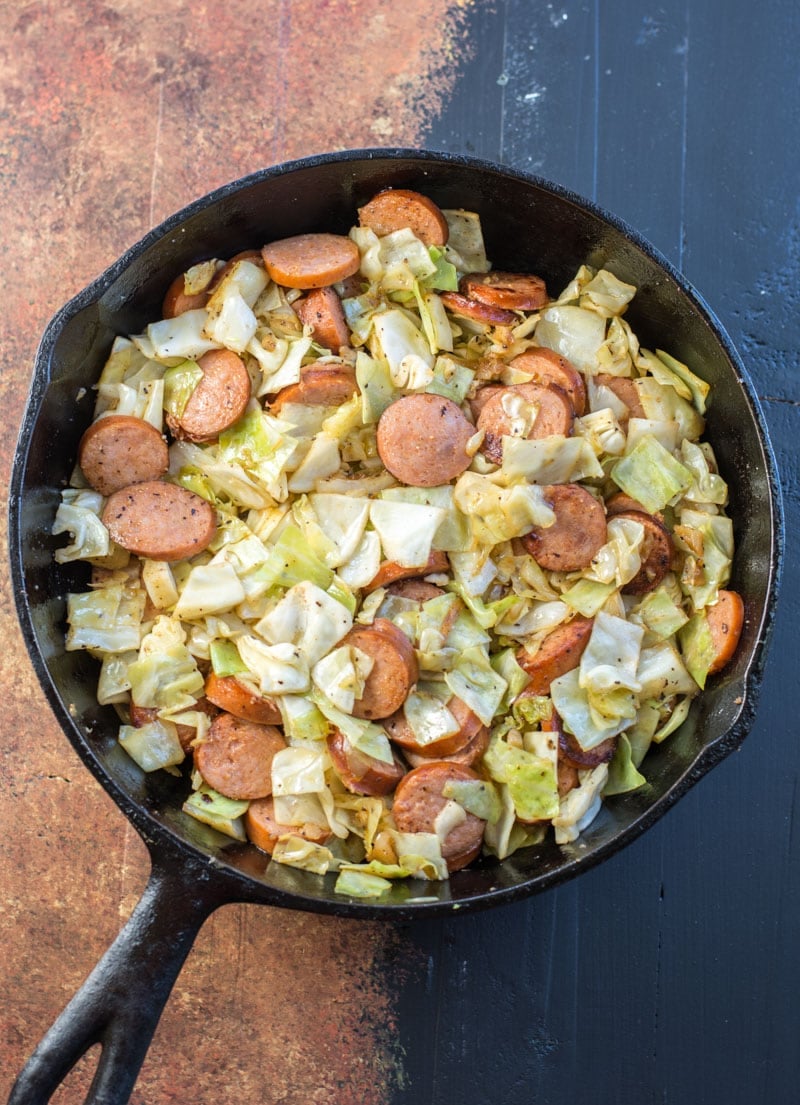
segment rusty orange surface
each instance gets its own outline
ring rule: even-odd
[[[26,657],[13,608],[5,556],[8,475],[39,334],[54,311],[166,215],[214,187],[274,162],[323,150],[423,143],[427,123],[445,101],[470,46],[465,29],[471,0],[273,0],[183,4],[164,0],[82,0],[71,4],[39,0],[0,5],[0,152],[3,194],[0,228],[4,292],[0,323],[0,470],[3,558],[0,580],[0,929],[4,951],[0,971],[5,997],[0,1014],[0,1097],[3,1101],[24,1059],[119,930],[148,877],[146,850],[118,810],[83,768],[52,717]],[[207,922],[175,988],[132,1098],[136,1103],[219,1103],[235,1088],[237,1101],[286,1105],[381,1105],[403,1077],[394,1021],[392,964],[403,959],[398,936],[384,926],[255,907],[227,906]],[[53,1100],[66,1105],[83,1099],[94,1064],[81,1062]]]

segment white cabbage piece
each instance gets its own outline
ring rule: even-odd
[[[502,474],[508,483],[514,483],[521,479],[544,485],[576,482],[583,479],[602,478],[603,470],[589,441],[579,435],[569,438],[560,436],[532,439],[503,436]]]
[[[445,673],[445,682],[455,696],[463,700],[468,707],[478,716],[483,724],[490,725],[502,702],[507,686],[506,680],[492,668],[487,651],[482,646],[471,646],[461,651],[458,655],[453,670]]]
[[[141,578],[144,586],[153,605],[160,610],[166,610],[172,607],[177,603],[179,595],[172,569],[169,563],[165,561],[158,561],[142,558]]]
[[[404,715],[418,744],[426,745],[453,735],[459,731],[460,725],[440,697],[423,689],[419,688],[408,695],[403,708]]]
[[[452,352],[454,339],[450,321],[441,298],[433,291],[420,291],[418,284],[415,282],[414,290],[423,330],[429,345],[430,352],[435,355],[441,351]],[[433,373],[429,382],[433,383]]]
[[[594,312],[575,306],[549,306],[543,310],[535,331],[536,342],[564,356],[580,371],[592,375],[598,371],[597,359],[599,350],[605,339],[606,322],[604,318]]]
[[[261,693],[270,696],[290,694],[294,695],[308,690],[310,685],[308,659],[296,645],[281,642],[269,645],[249,634],[238,638],[237,645],[240,655],[248,670],[256,677]]]
[[[612,583],[619,587],[623,586],[635,577],[641,566],[641,552],[645,530],[642,524],[630,518],[612,516],[607,522],[607,542],[597,551],[584,575],[587,580],[607,584]]]
[[[646,419],[631,417],[628,423],[625,453],[630,453],[643,437],[652,437],[660,443],[668,452],[673,453],[678,449],[680,439],[678,422],[671,420],[664,420]]]
[[[434,355],[423,332],[419,329],[408,313],[398,308],[392,308],[373,315],[373,329],[378,347],[377,353],[388,363],[392,382],[398,388],[413,390],[425,387],[433,378]]]
[[[416,280],[431,276],[436,272],[436,265],[431,257],[427,246],[415,236],[411,228],[403,228],[382,236],[379,241],[378,258],[381,270],[380,283],[382,290],[386,292],[401,290],[411,291]]]
[[[591,708],[587,689],[581,687],[579,673],[576,669],[551,681],[550,691],[553,703],[566,729],[575,736],[583,749],[588,750],[626,729],[631,723],[631,719],[623,716],[614,721],[602,723],[596,719]]]
[[[231,285],[225,289],[225,293],[217,299],[217,291],[207,306],[207,320],[203,331],[208,338],[240,354],[244,352],[255,335],[258,323],[254,312],[235,286]]]
[[[347,563],[340,566],[338,574],[347,585],[354,589],[366,587],[376,575],[379,569],[381,560],[381,543],[378,533],[372,529],[364,533],[360,542]]]
[[[432,543],[434,549],[452,552],[465,552],[471,547],[471,534],[467,520],[455,506],[453,486],[449,484],[430,488],[402,487],[390,488],[380,492],[379,497],[385,501],[413,503],[435,507],[445,512],[435,531]]]
[[[463,274],[474,272],[488,272],[490,267],[486,255],[480,218],[478,214],[460,209],[443,209],[443,214],[447,223],[449,232],[447,244],[444,248],[445,257]]]
[[[290,644],[300,651],[308,666],[312,666],[335,646],[352,627],[352,615],[342,604],[309,581],[303,581],[290,588],[285,595],[255,626],[256,631],[272,645]]]
[[[491,546],[528,532],[535,525],[546,526],[554,524],[555,515],[545,499],[540,486],[525,484],[514,484],[509,487],[502,486],[495,478],[468,471],[460,476],[455,485],[454,502],[457,508],[468,517],[473,536],[473,541],[476,546],[486,545]]]
[[[108,555],[111,550],[111,542],[109,533],[99,516],[103,507],[104,499],[97,491],[69,489],[62,490],[60,504],[56,512],[51,532],[54,536],[69,532],[73,538],[70,544],[55,551],[54,558],[58,564],[81,559],[91,559]]]
[[[97,690],[97,701],[102,705],[111,704],[117,702],[127,702],[130,689],[130,680],[128,676],[128,665],[136,660],[138,654],[134,651],[119,654],[107,653],[103,657]]]
[[[716,462],[710,445],[699,445],[684,439],[681,443],[680,449],[682,462],[691,471],[693,478],[692,486],[685,493],[685,499],[691,502],[702,503],[712,503],[724,507],[728,500],[728,488],[726,482],[716,471]],[[710,468],[713,462],[715,469]]]
[[[320,431],[314,438],[310,448],[298,467],[288,478],[288,491],[295,493],[312,491],[319,481],[337,472],[341,465],[338,441],[331,437],[324,431]]]
[[[573,429],[574,436],[582,438],[589,443],[596,456],[606,455],[613,456],[623,454],[626,444],[626,434],[622,429],[614,410],[609,407],[601,407],[581,417],[575,419]]]
[[[138,727],[124,725],[120,726],[118,739],[121,745],[132,759],[146,772],[150,772],[178,765],[186,758],[178,736],[175,724],[166,720],[157,719]]]
[[[317,518],[320,528],[331,543],[331,551],[323,558],[329,568],[337,568],[348,563],[354,555],[362,540],[369,516],[369,503],[363,499],[358,499],[342,494],[318,493],[309,495],[309,501]]]
[[[670,641],[665,641],[648,648],[642,649],[637,668],[637,680],[641,689],[641,699],[665,699],[675,695],[695,696],[698,691],[697,685],[686,669],[677,649]]]
[[[206,331],[208,312],[203,308],[184,312],[172,319],[161,320],[148,326],[146,332],[147,337],[152,346],[154,356],[159,359],[181,358],[191,360],[195,360],[210,350],[222,348],[222,342],[209,337]]]
[[[374,665],[372,659],[360,650],[351,646],[341,646],[334,649],[314,664],[311,673],[312,681],[336,708],[346,713],[352,713],[355,700],[363,696],[365,681]]]
[[[256,389],[256,395],[260,398],[267,394],[274,394],[283,388],[300,381],[302,361],[311,347],[311,337],[304,336],[291,340],[283,338],[277,338],[269,332],[265,333],[258,332],[248,341],[247,350],[257,361],[261,370],[262,378],[260,385]]]
[[[680,396],[673,387],[659,383],[657,379],[646,375],[634,381],[641,405],[648,419],[677,422],[681,439],[697,440],[703,432],[704,420],[690,402]]]
[[[139,647],[142,629],[141,624],[145,601],[144,591],[139,588],[130,588],[120,584],[113,584],[85,593],[67,594],[67,619],[69,628],[66,637],[66,651],[88,649],[114,653],[124,653]]]
[[[396,392],[387,360],[370,357],[365,351],[359,349],[356,359],[356,378],[359,388],[361,407],[361,418],[364,425],[371,425],[377,422],[383,412],[396,398]]]
[[[199,619],[211,614],[216,614],[231,610],[245,600],[245,590],[233,566],[228,561],[193,566],[182,587],[175,611],[176,616],[184,620]]]
[[[371,501],[369,509],[370,521],[379,535],[385,558],[396,562],[405,568],[425,565],[429,558],[434,536],[445,515],[445,509],[422,504],[380,499]]]
[[[322,745],[317,748],[296,746],[280,749],[273,758],[271,767],[272,791],[274,796],[315,794],[326,789],[325,772],[328,761],[327,753]]]
[[[551,820],[555,830],[556,844],[566,844],[572,842],[588,827],[598,814],[602,805],[601,792],[607,781],[609,769],[607,764],[602,764],[584,775],[578,787],[574,788],[561,800],[559,814]]]
[[[607,269],[600,269],[581,289],[579,301],[581,308],[594,311],[605,318],[622,314],[635,295],[637,290],[635,286],[622,281]]]
[[[302,870],[309,871],[315,874],[322,875],[327,874],[334,862],[334,857],[332,851],[323,845],[317,844],[292,833],[276,842],[272,854],[273,861]]]
[[[643,505],[648,512],[653,513],[663,510],[665,506],[675,501],[688,490],[692,483],[692,473],[679,461],[650,433],[641,437],[632,451],[614,463],[610,476],[620,489]]]

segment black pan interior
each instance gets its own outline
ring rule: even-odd
[[[482,906],[522,896],[558,882],[613,853],[661,815],[707,770],[741,743],[752,722],[777,584],[781,544],[780,498],[761,413],[740,361],[710,310],[663,259],[619,221],[551,184],[472,159],[400,150],[325,155],[258,173],[200,200],[149,234],[53,319],[42,341],[15,464],[11,500],[12,572],[22,625],[39,678],[66,733],[85,762],[153,846],[165,840],[185,855],[209,857],[238,894],[290,906],[348,914],[400,916]],[[479,210],[493,267],[538,272],[555,295],[581,264],[603,265],[640,289],[626,317],[645,346],[666,348],[708,380],[714,390],[707,431],[730,489],[737,545],[733,584],[744,596],[747,614],[743,641],[733,665],[711,683],[678,733],[646,759],[647,788],[608,801],[599,817],[575,845],[559,848],[549,842],[499,863],[488,860],[455,875],[448,884],[397,886],[381,904],[349,902],[332,894],[333,876],[324,879],[273,864],[253,847],[234,844],[179,812],[187,784],[161,773],[145,776],[116,745],[117,715],[94,701],[97,665],[84,653],[66,653],[63,646],[65,594],[86,588],[86,566],[57,566],[51,556],[60,542],[48,536],[61,489],[70,477],[79,437],[92,418],[92,388],[116,334],[136,333],[158,316],[165,289],[175,275],[206,256],[226,257],[276,238],[309,231],[348,231],[359,206],[384,186],[418,189],[443,206]],[[407,901],[421,892],[430,901]]]

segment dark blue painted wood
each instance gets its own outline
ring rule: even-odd
[[[770,0],[756,9],[740,0],[701,0],[647,6],[627,0],[564,4],[500,0],[477,4],[472,16],[473,60],[465,65],[451,102],[427,134],[428,147],[483,155],[542,175],[593,198],[637,227],[687,275],[715,310],[745,358],[767,412],[786,495],[789,547],[781,602],[757,723],[742,749],[703,780],[669,815],[623,853],[572,883],[525,903],[474,916],[426,923],[404,929],[411,975],[403,991],[399,1029],[408,1079],[397,1105],[663,1105],[748,1105],[797,1101],[800,1082],[800,827],[797,636],[800,607],[800,564],[790,545],[800,526],[797,445],[800,435],[800,377],[798,357],[800,83],[797,78],[800,16],[795,0]]]

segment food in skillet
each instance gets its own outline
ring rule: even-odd
[[[502,859],[553,831],[558,843],[574,841],[598,814],[603,798],[647,785],[640,768],[649,747],[674,733],[705,683],[734,653],[743,621],[742,599],[727,587],[734,548],[726,487],[703,434],[708,385],[663,351],[643,350],[623,316],[635,290],[606,270],[581,269],[556,299],[537,275],[490,270],[477,213],[442,210],[415,191],[383,191],[364,206],[350,235],[300,234],[233,257],[198,263],[169,285],[161,318],[141,334],[117,339],[97,385],[95,420],[81,439],[75,476],[58,512],[53,532],[73,535],[56,559],[92,564],[91,590],[68,596],[68,649],[87,649],[101,661],[98,700],[119,708],[121,745],[147,771],[192,765],[185,812],[288,863],[317,873],[338,870],[337,890],[352,896],[380,896],[397,877],[445,878],[486,851]]]

